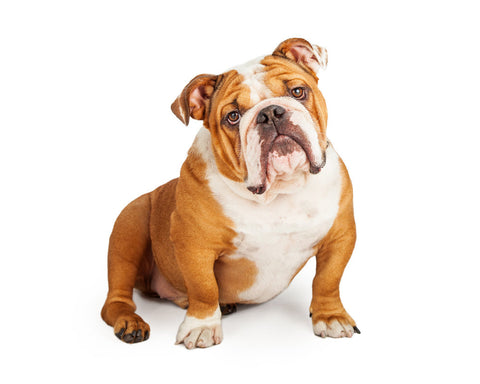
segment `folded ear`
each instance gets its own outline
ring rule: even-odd
[[[304,66],[315,74],[317,74],[320,69],[325,69],[328,62],[328,55],[326,49],[309,43],[308,41],[300,38],[292,38],[282,42],[275,50],[273,55],[286,57]]]
[[[180,95],[176,99],[171,106],[172,112],[186,125],[188,125],[190,117],[195,119],[202,120],[205,118],[206,105],[208,104],[210,98],[213,93],[217,77],[218,76],[203,74],[197,76],[189,82]]]

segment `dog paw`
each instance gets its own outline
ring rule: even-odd
[[[221,313],[218,307],[214,315],[203,319],[199,319],[192,316],[187,315],[183,323],[181,324],[177,333],[176,344],[180,344],[183,343],[187,349],[192,349],[197,347],[202,348],[206,348],[215,345],[220,344],[223,339],[223,333],[221,325]]]
[[[114,327],[114,332],[117,337],[121,340],[129,344],[136,343],[148,340],[150,333],[150,328],[148,324],[139,316],[135,314],[127,314],[125,315],[120,315],[116,321]]]
[[[338,315],[334,316],[326,317],[314,316],[317,318],[313,322],[313,328],[315,335],[325,338],[325,337],[340,338],[346,337],[350,338],[356,333],[360,334],[360,330],[356,326],[353,320],[347,315]]]

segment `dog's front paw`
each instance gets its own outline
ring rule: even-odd
[[[202,348],[206,348],[215,345],[220,344],[223,339],[223,333],[221,325],[221,313],[218,307],[213,316],[202,319],[197,318],[187,314],[177,333],[176,344],[183,343],[187,349],[192,349],[197,347]]]
[[[117,337],[121,340],[129,344],[136,343],[148,340],[150,332],[150,328],[148,324],[139,316],[134,313],[126,313],[119,316],[116,321],[114,325],[114,332]]]
[[[351,317],[347,313],[343,314],[329,316],[314,315],[312,319],[314,334],[323,338],[328,337],[337,338],[348,337],[348,338],[352,337],[354,333],[360,334],[360,330],[356,327],[355,323]]]

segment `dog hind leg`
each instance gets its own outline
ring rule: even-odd
[[[108,281],[109,289],[107,298],[101,312],[102,319],[114,328],[115,335],[121,340],[128,343],[140,342],[148,339],[150,332],[150,327],[142,318],[135,313],[136,307],[132,299],[134,287],[142,280],[148,280],[149,276],[142,276],[149,272],[144,266],[150,252],[151,254],[149,229],[150,213],[150,196],[146,194],[131,202],[120,214],[116,221],[110,238],[108,254]]]

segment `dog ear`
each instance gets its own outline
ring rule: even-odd
[[[206,106],[213,93],[217,77],[213,75],[203,74],[197,76],[189,82],[182,92],[171,105],[172,112],[186,125],[188,125],[190,117],[199,120],[203,120],[205,117]]]
[[[286,57],[304,66],[315,74],[317,74],[320,69],[325,69],[328,62],[328,56],[327,51],[325,48],[310,44],[308,41],[300,38],[291,38],[280,43],[273,53],[273,55]]]

